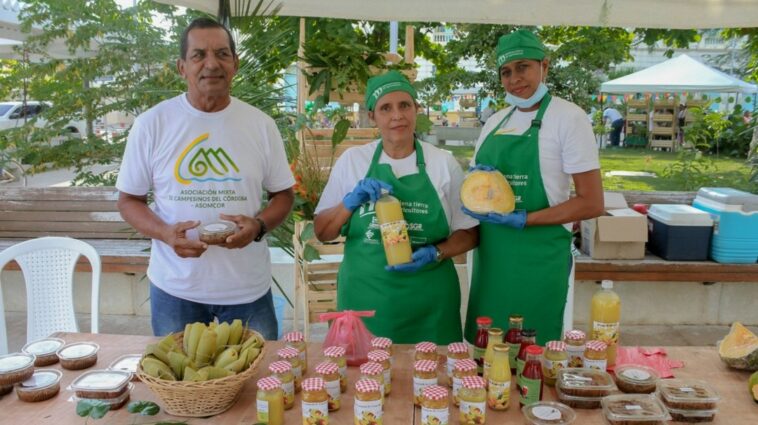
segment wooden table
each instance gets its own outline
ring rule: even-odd
[[[685,368],[675,370],[676,377],[704,379],[714,386],[721,396],[718,413],[713,424],[732,425],[758,425],[758,406],[751,400],[746,383],[749,373],[729,370],[720,361],[714,347],[669,347],[668,351],[671,358],[685,361]],[[64,371],[60,395],[50,400],[37,403],[22,403],[13,393],[0,398],[0,424],[48,424],[63,425],[70,424],[81,425],[85,420],[76,415],[74,402],[69,399],[74,393],[65,389],[82,371]],[[275,356],[275,351],[283,345],[281,341],[268,342],[267,351],[255,378],[247,382],[239,399],[231,409],[224,413],[208,419],[174,417],[162,412],[154,418],[138,417],[128,414],[125,408],[111,412],[103,419],[88,423],[123,424],[153,422],[157,420],[183,420],[191,424],[209,423],[250,425],[256,423],[255,392],[255,381],[267,370],[267,366]],[[385,425],[401,425],[420,424],[420,411],[412,406],[412,346],[395,346],[395,364],[393,368],[392,392],[385,406]],[[99,334],[62,333],[57,335],[68,342],[81,341],[95,341],[101,348],[96,366],[92,368],[106,368],[113,359],[123,354],[141,352],[147,343],[157,341],[155,337]],[[353,395],[352,385],[359,374],[356,367],[348,369],[350,389],[343,397],[341,410],[330,413],[330,425],[352,425]],[[504,412],[487,411],[487,424],[522,424],[517,395],[512,392],[510,409]],[[604,425],[600,410],[577,410],[578,417],[575,425]],[[152,400],[161,403],[144,384],[136,382],[130,400]],[[308,374],[313,375],[312,367],[322,359],[321,344],[311,343],[308,349],[310,367]],[[295,407],[285,412],[286,424],[297,425],[301,424],[299,400],[297,395]],[[543,397],[547,400],[555,400],[555,390],[546,386]],[[451,405],[451,424],[457,424],[457,409]],[[58,363],[51,368],[60,368]]]

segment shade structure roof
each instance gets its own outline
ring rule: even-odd
[[[753,93],[758,92],[758,87],[731,76],[700,62],[685,54],[676,57],[629,75],[601,84],[601,92],[614,93],[674,92],[687,92],[691,91],[704,92],[737,93]]]
[[[281,4],[280,16],[325,17],[377,21],[405,21],[526,25],[553,25],[662,28],[707,28],[758,27],[758,0],[521,0],[274,0],[273,4]],[[178,5],[215,14],[219,11],[219,0],[157,0],[163,3]],[[231,10],[237,14],[244,10],[248,0],[229,0]]]

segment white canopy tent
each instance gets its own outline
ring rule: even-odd
[[[601,84],[601,92],[612,93],[647,93],[670,92],[694,92],[743,93],[758,93],[758,87],[731,76],[698,61],[685,54],[676,57],[629,75]]]
[[[281,4],[280,16],[325,17],[377,21],[404,21],[528,25],[553,25],[690,29],[701,28],[758,27],[758,1],[753,0],[532,0],[527,2],[519,0],[274,0],[273,4]],[[181,6],[216,14],[219,10],[219,0],[158,0],[159,2]],[[248,0],[230,0],[230,10],[235,14],[243,9]]]

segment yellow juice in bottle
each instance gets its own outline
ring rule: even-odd
[[[375,210],[377,219],[380,226],[381,235],[388,265],[396,265],[411,262],[412,251],[406,223],[403,214],[400,201],[396,198],[388,194],[384,194],[380,199],[375,202]]]
[[[620,340],[620,326],[621,304],[620,297],[612,290],[613,286],[613,282],[609,280],[603,280],[601,289],[594,294],[591,301],[590,330],[591,339],[605,342],[608,346],[607,352],[608,358],[607,364],[610,366],[615,365],[617,347]]]

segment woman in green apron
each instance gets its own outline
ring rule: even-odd
[[[584,111],[573,103],[550,95],[544,82],[548,68],[544,45],[531,32],[519,30],[500,38],[497,49],[497,61],[500,80],[506,91],[506,102],[512,106],[492,116],[483,129],[474,156],[475,168],[497,169],[507,177],[516,198],[516,210],[509,214],[477,214],[464,209],[466,213],[480,221],[480,244],[474,255],[471,289],[466,319],[465,334],[468,341],[474,342],[477,316],[490,316],[494,322],[493,326],[508,328],[508,315],[521,314],[525,319],[524,327],[537,329],[538,343],[561,339],[562,325],[572,271],[571,240],[570,226],[573,222],[598,216],[603,211],[603,197],[597,150],[593,133]],[[570,198],[570,185],[573,181],[576,196]]]
[[[315,235],[322,241],[332,240],[341,234],[346,237],[344,256],[337,278],[337,310],[374,310],[376,316],[364,319],[368,329],[376,335],[390,338],[397,343],[415,343],[428,340],[441,345],[462,340],[459,280],[451,258],[472,249],[477,243],[476,220],[462,213],[459,195],[463,172],[451,154],[415,139],[414,132],[417,112],[416,92],[406,78],[395,70],[368,80],[366,104],[370,117],[380,130],[381,139],[363,146],[348,149],[336,162],[316,210]],[[382,190],[390,191],[401,203],[413,250],[412,263],[388,267],[374,210],[374,203],[381,195]]]

